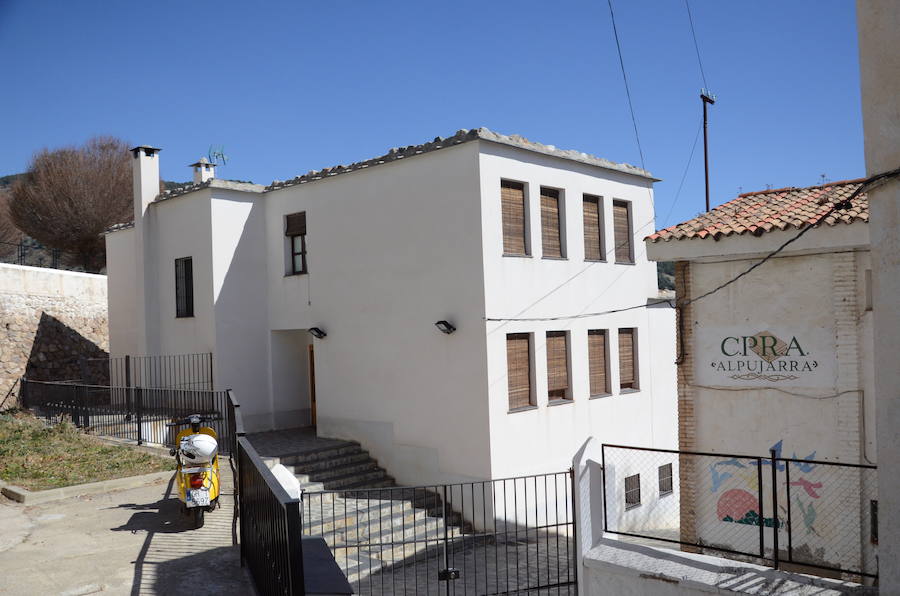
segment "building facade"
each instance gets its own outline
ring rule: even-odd
[[[264,186],[219,180],[198,161],[194,186],[158,195],[158,149],[135,147],[135,226],[122,226],[108,233],[111,354],[214,352],[216,386],[235,390],[251,431],[315,425],[319,435],[360,441],[401,484],[492,478],[566,469],[573,453],[588,436],[651,446],[675,446],[674,311],[658,298],[655,265],[647,260],[640,238],[653,227],[652,176],[637,168],[478,129],[398,150],[368,161],[323,170]],[[638,304],[649,307],[608,313]]]
[[[747,193],[696,218],[655,233],[646,239],[649,258],[676,262],[676,300],[679,310],[679,445],[682,450],[723,454],[722,458],[681,458],[681,526],[683,539],[714,535],[719,524],[747,524],[745,536],[730,527],[730,548],[744,552],[758,551],[759,529],[746,517],[761,512],[771,526],[773,500],[757,501],[759,481],[754,461],[731,454],[768,457],[773,450],[778,457],[798,460],[777,464],[778,520],[794,516],[793,547],[816,564],[874,569],[878,534],[871,531],[876,497],[874,469],[836,468],[808,463],[814,461],[872,465],[876,463],[873,355],[872,263],[869,247],[868,200],[864,193],[779,251],[781,246],[854,192],[862,182],[857,180],[806,188],[789,188]],[[763,265],[750,268],[775,252]]]

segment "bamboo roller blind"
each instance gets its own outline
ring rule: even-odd
[[[290,214],[286,216],[286,223],[285,236],[297,236],[306,234],[306,212],[300,212],[298,213]]]
[[[507,334],[507,362],[509,397],[509,409],[511,410],[532,405],[530,358],[530,343],[528,334]]]
[[[503,233],[503,253],[510,255],[526,255],[525,220],[525,199],[524,184],[510,181],[501,181],[501,198]]]
[[[606,330],[588,330],[588,344],[590,391],[590,395],[598,395],[610,393],[607,376],[607,349],[606,344],[607,334]]]
[[[549,257],[562,258],[560,223],[559,191],[555,189],[545,188],[541,187],[541,220],[543,255],[545,257]]]
[[[619,329],[618,335],[619,355],[620,383],[621,388],[636,388],[635,367],[634,340],[634,328],[631,329]]]
[[[569,381],[567,351],[567,336],[565,332],[556,331],[546,333],[547,372],[548,376],[548,395],[550,399],[564,399],[568,398]]]
[[[628,204],[624,202],[616,201],[613,204],[613,216],[615,248],[615,254],[616,262],[628,263],[632,262],[632,240],[629,222],[629,211]]]
[[[583,201],[584,252],[586,260],[604,260],[602,242],[602,232],[600,208],[600,201],[599,197],[584,194]]]

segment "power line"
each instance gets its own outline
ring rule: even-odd
[[[709,291],[683,302],[677,303],[671,300],[659,300],[649,304],[646,302],[626,307],[591,313],[580,313],[576,315],[549,317],[511,318],[491,318],[485,317],[484,321],[493,322],[535,322],[548,321],[571,320],[611,314],[644,308],[654,304],[666,303],[674,308],[687,306],[716,293],[747,275],[782,252],[785,248],[822,223],[828,217],[837,211],[850,208],[852,201],[861,194],[878,186],[890,179],[900,176],[900,168],[873,175],[862,182],[860,186],[846,199],[835,203],[813,223],[808,224],[797,233],[774,250],[739,274]],[[833,187],[828,194],[835,192]]]
[[[685,4],[689,20],[691,32],[694,44],[699,67],[704,86],[704,88],[709,89],[705,76],[696,35],[691,12],[689,4],[689,0],[685,0]]]
[[[663,227],[667,226],[670,217],[679,198],[691,164],[692,160],[702,128],[702,122],[698,127],[692,146],[688,160],[681,178],[679,186],[672,203],[663,221]]]
[[[617,49],[620,66],[623,77],[628,104],[640,157],[641,167],[644,168],[644,156],[639,136],[638,129],[629,86],[625,67],[613,9],[612,0],[608,0],[609,7],[614,35]]]

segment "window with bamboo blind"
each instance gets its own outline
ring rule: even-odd
[[[542,256],[546,258],[562,258],[566,255],[563,249],[562,234],[560,219],[560,192],[556,189],[541,187],[541,220],[542,242]]]
[[[636,345],[636,329],[632,328],[627,328],[618,330],[619,363],[620,389],[638,389],[638,375]]]
[[[527,214],[524,183],[502,180],[501,185],[501,201],[503,236],[503,251],[504,255],[523,256],[528,256],[528,247],[526,237],[526,212]]]
[[[562,331],[554,331],[546,333],[546,344],[548,387],[548,397],[549,401],[571,399],[569,377],[567,332]]]
[[[607,371],[607,330],[588,330],[588,348],[590,392],[591,396],[604,395],[609,394],[610,390]]]
[[[612,209],[613,211],[613,219],[615,250],[615,258],[617,263],[633,263],[633,241],[631,224],[630,203],[625,201],[614,201]]]
[[[605,260],[605,254],[603,238],[603,224],[601,199],[597,196],[585,194],[583,197],[583,222],[584,244],[584,256],[585,260],[594,261],[601,261]]]
[[[534,405],[531,381],[531,362],[530,335],[526,333],[518,333],[506,335],[507,347],[507,370],[509,407],[510,411],[528,407]]]

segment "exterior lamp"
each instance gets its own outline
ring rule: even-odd
[[[319,339],[325,338],[328,335],[325,331],[318,327],[312,327],[307,331],[316,338]]]
[[[435,323],[435,326],[442,332],[446,334],[452,334],[457,328],[451,323],[445,320],[440,320]]]

